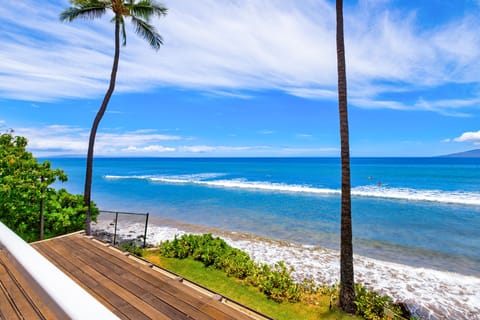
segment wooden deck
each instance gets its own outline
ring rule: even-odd
[[[192,285],[153,266],[141,260],[129,257],[125,253],[98,241],[77,233],[63,237],[53,239],[32,244],[32,246],[114,313],[122,319],[240,319],[263,319],[263,317],[243,308],[239,308],[236,304],[227,302],[217,295]],[[14,295],[22,295],[12,288],[4,286],[2,281],[2,290],[8,292],[14,302],[18,303]],[[26,316],[25,319],[42,319],[42,316]],[[8,304],[1,300],[0,304],[3,313],[3,306]],[[49,319],[48,308],[43,318]],[[10,268],[1,269],[2,275]],[[15,319],[15,317],[5,316],[4,319]],[[38,308],[40,304],[30,303]],[[32,310],[33,315],[38,311]]]
[[[18,267],[5,249],[0,248],[0,319],[12,320],[21,319],[55,319],[56,317],[49,304],[39,297],[38,292],[32,287],[31,282],[19,271]]]

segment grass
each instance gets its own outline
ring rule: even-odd
[[[362,318],[343,313],[334,308],[330,311],[330,296],[326,294],[319,294],[308,299],[316,303],[307,303],[303,302],[293,303],[278,303],[270,299],[253,287],[245,284],[240,280],[225,276],[224,272],[210,268],[206,268],[201,262],[196,261],[191,258],[183,259],[167,258],[161,257],[157,252],[146,252],[142,257],[156,264],[180,275],[185,278],[198,283],[231,299],[235,300],[271,317],[280,320],[302,319],[309,320],[325,319],[328,320],[354,320]]]

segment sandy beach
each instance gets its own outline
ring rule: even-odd
[[[415,315],[427,320],[446,319],[470,320],[480,319],[480,279],[476,277],[463,275],[455,273],[415,267],[354,255],[355,281],[361,283],[371,289],[390,296],[396,301],[405,303]],[[306,278],[311,279],[320,284],[332,285],[339,282],[339,253],[333,250],[264,238],[253,235],[209,228],[196,225],[181,223],[168,219],[155,218],[153,222],[149,223],[147,235],[147,242],[154,246],[163,241],[172,239],[177,235],[188,233],[211,233],[224,239],[231,245],[248,253],[255,261],[270,264],[282,261],[295,269],[293,276],[296,280],[301,281]],[[144,224],[140,221],[123,221],[117,227],[119,236],[126,238],[135,238],[143,234]],[[113,234],[114,228],[111,217],[101,216],[97,224],[93,225],[93,230],[102,230]]]

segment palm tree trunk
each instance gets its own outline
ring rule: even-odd
[[[338,87],[340,126],[341,149],[342,181],[341,202],[341,241],[340,270],[341,276],[340,281],[341,285],[340,294],[340,308],[345,311],[353,314],[356,310],[355,299],[353,259],[352,232],[351,209],[351,193],[350,170],[349,132],[348,121],[346,68],[345,57],[344,37],[343,22],[343,0],[336,0],[336,16],[337,32],[336,36],[337,50]]]
[[[85,231],[87,235],[91,235],[91,197],[92,175],[95,138],[99,124],[107,108],[110,99],[114,91],[119,60],[120,50],[120,20],[121,16],[117,14],[115,22],[115,50],[110,82],[109,87],[106,93],[100,108],[94,120],[90,133],[89,143],[87,156],[86,171],[84,194],[84,203],[87,208],[86,221],[86,226]]]

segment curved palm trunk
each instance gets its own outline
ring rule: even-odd
[[[341,242],[340,265],[341,281],[340,296],[340,308],[345,311],[353,314],[357,308],[354,302],[355,297],[354,282],[353,256],[352,235],[351,208],[350,158],[349,145],[348,111],[347,108],[347,93],[346,70],[343,23],[343,0],[336,0],[336,16],[337,32],[336,37],[337,51],[338,85],[340,125],[341,149],[342,178],[341,205]]]
[[[87,156],[86,171],[84,194],[84,202],[87,208],[85,231],[87,235],[91,235],[91,194],[92,176],[93,162],[95,138],[99,124],[107,108],[110,99],[114,91],[119,60],[120,50],[120,16],[117,14],[115,24],[115,50],[110,82],[109,87],[106,93],[100,108],[94,120],[90,133],[89,143]]]

